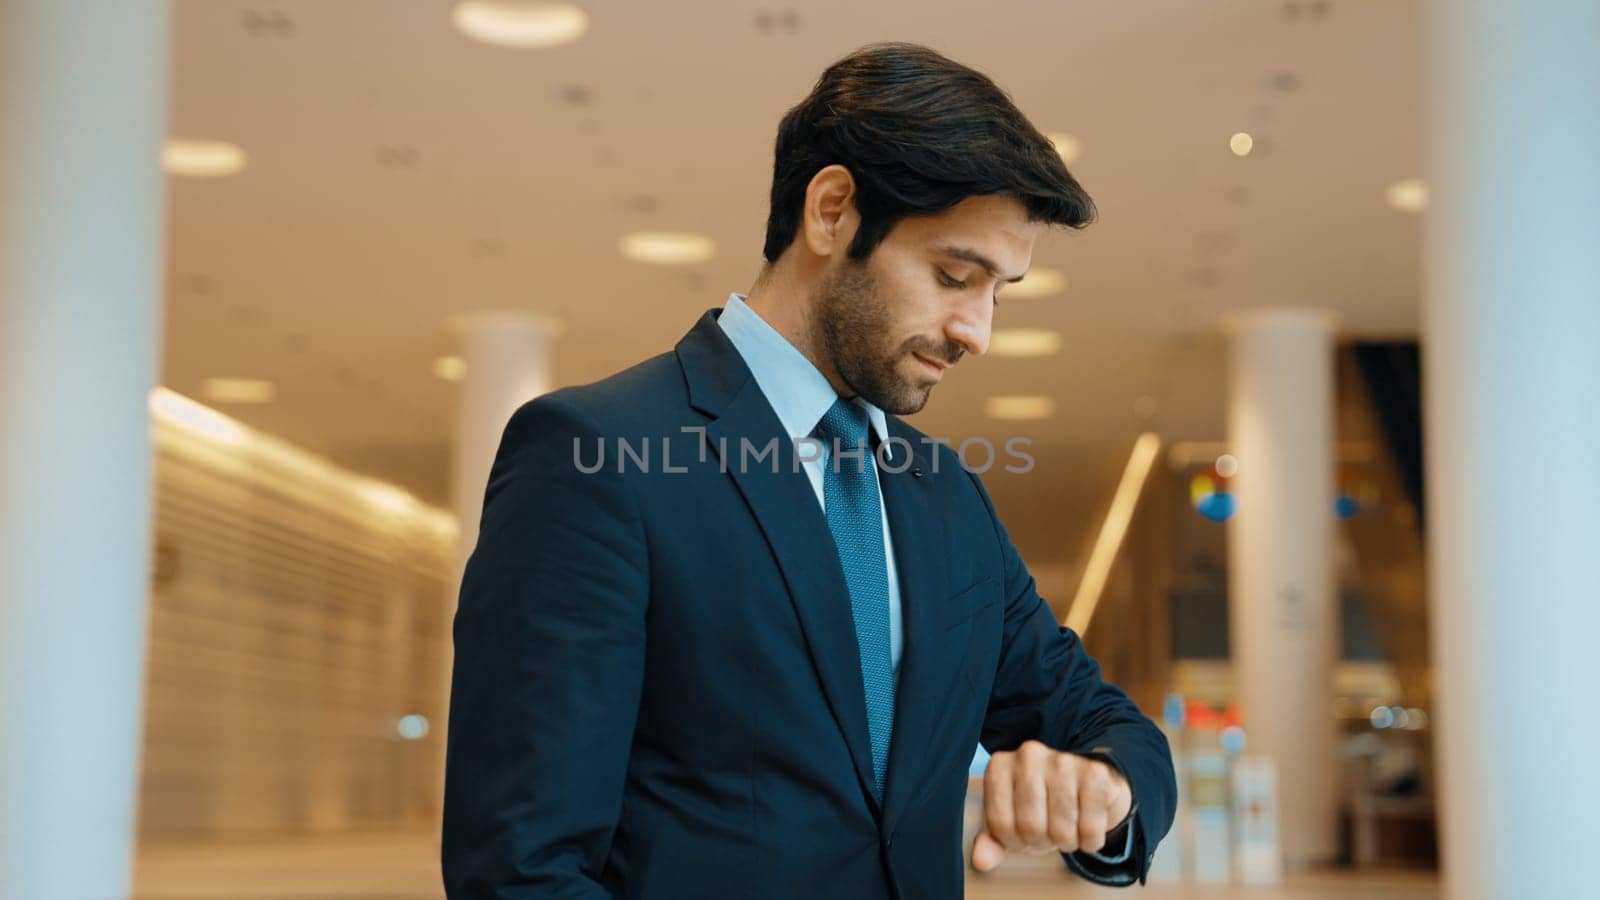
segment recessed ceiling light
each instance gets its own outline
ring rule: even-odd
[[[433,373],[440,379],[453,382],[462,380],[466,373],[466,361],[458,356],[448,355],[437,358],[433,364]]]
[[[227,142],[175,139],[167,140],[162,155],[162,164],[165,171],[172,175],[195,177],[210,177],[230,175],[240,171],[246,166],[246,155],[242,148]]]
[[[1007,357],[1034,357],[1050,355],[1058,351],[1061,345],[1061,338],[1058,332],[1036,328],[1012,328],[996,330],[992,332],[988,352],[993,355]]]
[[[1250,154],[1254,145],[1254,139],[1249,133],[1243,132],[1233,134],[1229,141],[1229,145],[1232,152],[1239,157],[1244,157]]]
[[[1054,414],[1056,407],[1054,398],[1043,395],[999,395],[985,399],[984,412],[988,417],[1001,420],[1036,420],[1048,418]]]
[[[1065,274],[1057,270],[1041,267],[1031,267],[1021,282],[1010,284],[1001,289],[1000,297],[1004,299],[1015,298],[1030,298],[1053,295],[1065,290],[1068,282]]]
[[[204,380],[202,387],[204,395],[213,402],[243,404],[261,404],[273,401],[277,389],[273,382],[262,379],[238,378],[209,378]]]
[[[494,45],[521,48],[554,46],[575,41],[587,31],[588,17],[579,7],[566,3],[527,0],[468,0],[456,4],[453,13],[453,22],[461,32],[477,40]]]
[[[1386,191],[1386,202],[1393,208],[1400,211],[1417,213],[1426,209],[1429,199],[1427,186],[1422,180],[1413,178],[1400,181],[1390,185]]]
[[[429,724],[427,718],[420,714],[411,714],[403,717],[397,722],[397,734],[402,738],[408,740],[420,740],[426,737],[429,732]]]
[[[626,236],[620,242],[621,253],[628,258],[636,261],[660,264],[678,264],[708,261],[713,256],[715,248],[712,239],[699,234],[675,232],[637,232]]]
[[[1082,146],[1080,141],[1072,135],[1061,132],[1052,132],[1046,135],[1054,145],[1064,164],[1070,165],[1080,157],[1082,152]]]
[[[1218,474],[1225,478],[1232,478],[1238,473],[1239,465],[1237,458],[1230,454],[1225,453],[1218,456],[1214,463],[1214,466]]]

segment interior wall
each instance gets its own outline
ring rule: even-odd
[[[156,441],[156,547],[150,608],[140,819],[141,836],[313,832],[420,824],[436,816],[448,681],[448,583],[451,579],[454,525],[444,514],[222,420],[175,422],[158,417],[152,428]]]

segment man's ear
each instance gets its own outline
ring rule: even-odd
[[[859,215],[855,206],[855,181],[848,169],[837,163],[820,169],[809,183],[806,191],[801,228],[801,235],[810,251],[821,258],[846,253],[859,225]]]

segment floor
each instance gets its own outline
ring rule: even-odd
[[[220,845],[169,844],[142,847],[136,865],[135,900],[442,900],[432,835],[341,836],[335,840],[266,841]],[[1303,875],[1278,888],[1243,888],[1229,885],[1199,886],[1151,883],[1136,895],[1144,900],[1353,900],[1438,900],[1437,879],[1421,873]],[[967,900],[1025,900],[1051,898],[1127,898],[1127,892],[1095,887],[1059,872],[1047,858],[1012,857],[994,873],[968,877]]]

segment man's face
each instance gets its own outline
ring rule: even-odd
[[[843,259],[825,275],[819,287],[819,343],[842,380],[857,393],[889,413],[907,415],[921,410],[945,371],[967,353],[982,354],[987,350],[997,293],[1027,270],[1040,223],[1028,222],[1024,206],[1012,197],[975,195],[939,215],[902,219],[864,262]]]

